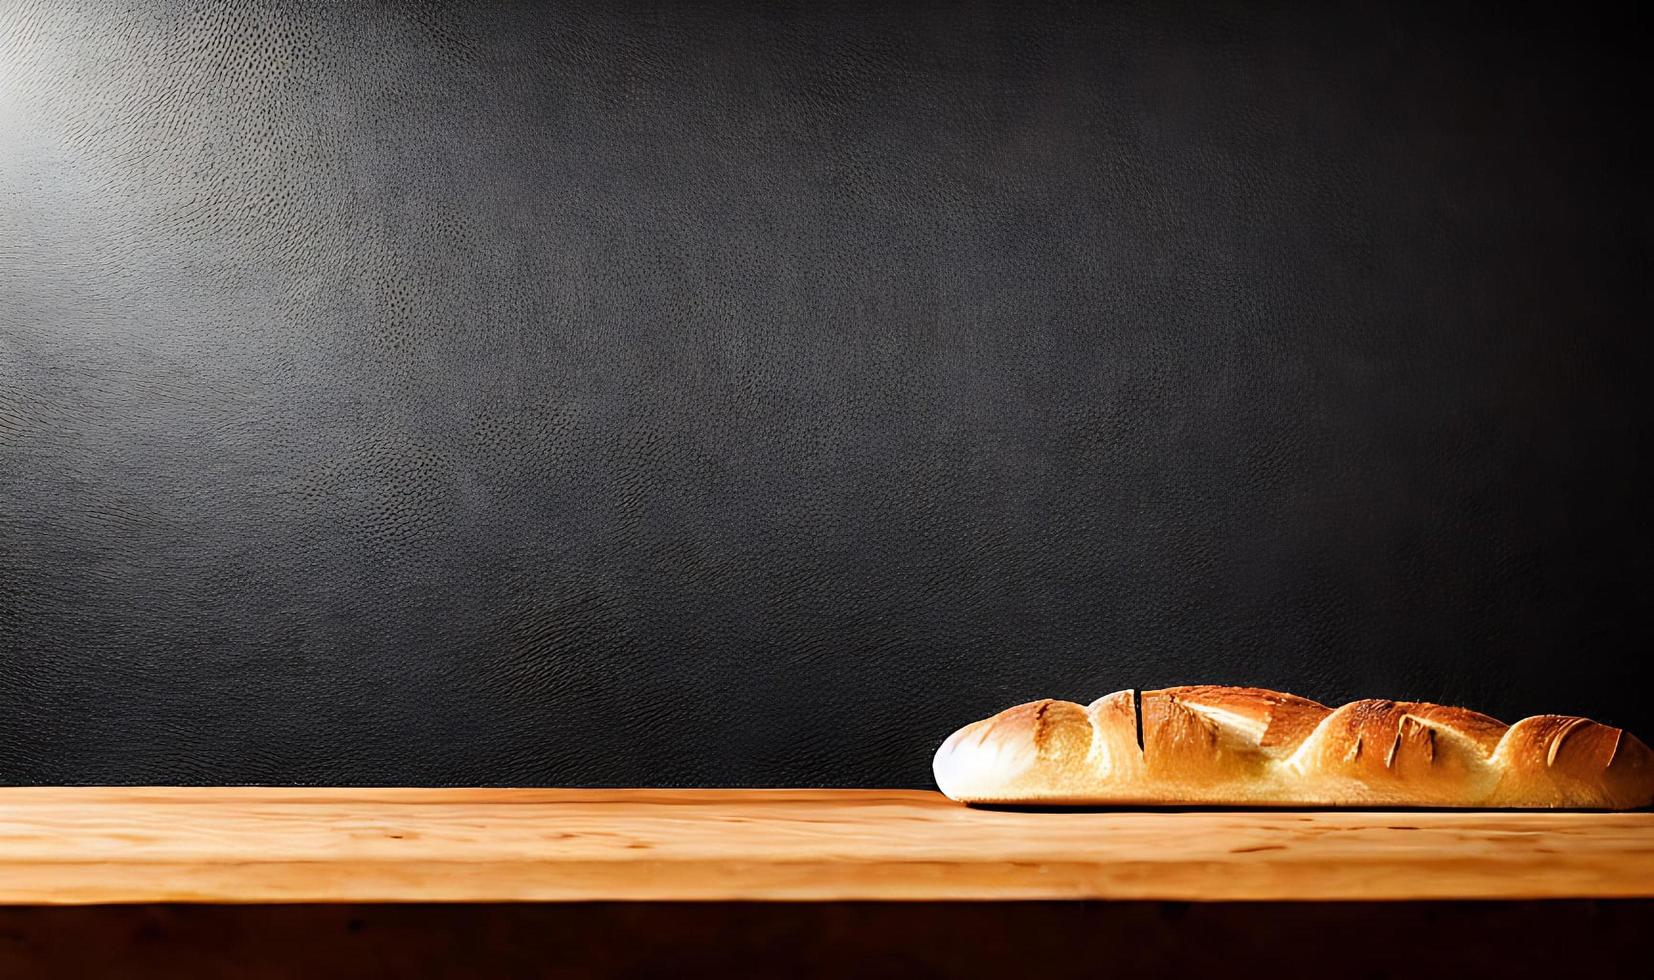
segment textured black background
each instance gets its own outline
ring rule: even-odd
[[[1647,98],[1631,21],[1599,12],[1354,5],[690,4],[574,3],[553,8],[0,0],[0,782],[218,782],[928,785],[930,751],[956,725],[1021,700],[1184,682],[1260,683],[1329,701],[1383,695],[1459,702],[1500,715],[1574,711],[1654,735],[1654,709],[1635,677],[1649,640],[1646,494],[1638,479],[1649,363],[1648,196],[1638,142]]]

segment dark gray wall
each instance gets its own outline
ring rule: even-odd
[[[1363,695],[1442,699],[1498,713],[1580,712],[1654,736],[1654,709],[1635,677],[1648,628],[1647,496],[1638,474],[1647,418],[1649,206],[1638,140],[1646,92],[1629,21],[1604,15],[1342,5],[733,4],[574,3],[547,7],[0,0],[0,781],[929,785],[929,753],[957,724],[1021,700],[1188,682],[1255,682],[1337,703]]]

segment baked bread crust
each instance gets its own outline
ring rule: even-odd
[[[1048,699],[1019,705],[959,729],[941,745],[932,763],[936,781],[947,797],[969,803],[1080,805],[1390,806],[1629,809],[1654,805],[1654,751],[1630,734],[1580,717],[1536,715],[1510,725],[1471,710],[1419,702],[1362,700],[1334,709],[1293,695],[1249,687],[1189,686],[1142,692],[1119,691],[1087,705]]]

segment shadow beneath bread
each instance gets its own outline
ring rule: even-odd
[[[1043,805],[966,803],[969,809],[997,812],[1032,813],[1243,813],[1255,814],[1276,813],[1325,813],[1344,812],[1405,814],[1410,813],[1510,813],[1533,814],[1576,813],[1584,814],[1641,813],[1654,812],[1654,808],[1647,807],[1630,810],[1614,810],[1602,808],[1514,808],[1426,806],[1261,806],[1193,804],[1187,805],[1081,805],[1049,804]]]

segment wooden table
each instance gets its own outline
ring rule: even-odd
[[[1218,900],[1654,898],[1654,813],[1385,811],[1014,812],[965,808],[930,792],[882,790],[705,790],[0,788],[0,904],[442,902],[673,900],[972,900],[1043,899]]]

